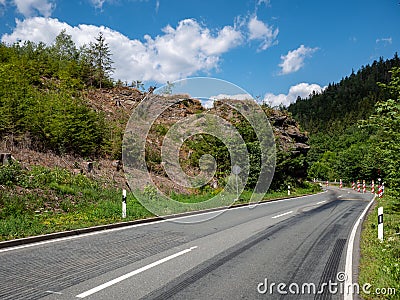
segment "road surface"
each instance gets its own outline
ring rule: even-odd
[[[341,299],[340,294],[328,293],[326,286],[323,294],[314,294],[311,288],[301,295],[302,288],[314,284],[317,291],[330,281],[337,282],[337,273],[344,271],[347,242],[354,223],[373,197],[371,193],[361,194],[348,189],[329,187],[326,192],[314,195],[262,204],[252,208],[246,207],[231,209],[208,221],[192,223],[217,212],[180,218],[179,223],[169,220],[121,228],[0,250],[0,299],[208,299],[279,299],[283,297],[292,299]],[[300,290],[297,294],[296,285]]]

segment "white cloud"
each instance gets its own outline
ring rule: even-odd
[[[202,101],[202,105],[206,108],[212,108],[215,101],[218,100],[228,99],[235,100],[251,100],[254,98],[248,94],[236,94],[232,95],[224,94],[218,94],[220,95],[212,96],[207,100],[206,101]]]
[[[102,9],[103,4],[107,1],[105,0],[90,0],[90,1],[93,5],[95,8]]]
[[[378,44],[379,43],[383,43],[384,45],[385,46],[389,44],[392,44],[392,37],[388,37],[390,38],[380,38],[376,39],[376,43]]]
[[[188,19],[180,21],[176,28],[167,25],[163,30],[163,34],[153,37],[146,35],[143,41],[136,39],[131,39],[116,31],[102,26],[84,25],[72,26],[53,18],[35,17],[16,22],[16,27],[13,32],[2,36],[2,41],[10,44],[20,40],[29,40],[35,42],[41,41],[47,44],[51,44],[62,29],[72,36],[73,41],[79,46],[92,42],[101,30],[110,48],[115,69],[114,78],[129,81],[133,80],[154,81],[161,83],[174,80],[192,75],[198,72],[207,72],[218,67],[222,54],[239,45],[243,42],[243,36],[241,32],[230,26],[226,26],[214,33],[194,20]]]
[[[292,73],[297,71],[304,66],[304,61],[306,57],[311,56],[311,54],[318,50],[318,48],[314,48],[306,47],[302,44],[298,49],[291,51],[289,51],[287,55],[282,55],[281,58],[282,62],[278,65],[281,67],[281,74],[287,74]]]
[[[288,94],[280,94],[276,95],[271,93],[267,93],[264,97],[263,103],[264,102],[274,107],[282,104],[287,107],[288,106],[296,101],[298,96],[302,98],[306,98],[315,91],[315,93],[321,93],[326,87],[322,87],[317,84],[300,83],[290,87]]]
[[[158,13],[160,5],[160,1],[158,0],[156,0],[156,4],[155,9],[156,15]]]
[[[270,0],[258,0],[257,2],[257,6],[259,6],[263,4],[267,7],[270,6]]]
[[[209,97],[215,100],[231,99],[232,100],[246,100],[253,99],[253,97],[251,95],[247,94],[237,94],[233,95],[223,94],[218,94],[220,95]]]
[[[262,41],[260,47],[259,45],[259,50],[265,50],[273,45],[277,44],[277,40],[276,39],[279,32],[279,29],[273,29],[273,27],[257,19],[257,16],[251,17],[247,25],[248,26],[249,36],[249,40],[260,40]]]
[[[45,17],[50,17],[53,10],[55,6],[54,2],[50,0],[14,0],[14,4],[17,8],[18,11],[26,17],[30,17],[36,15],[41,15]],[[6,4],[4,0],[2,4]]]
[[[3,5],[5,5],[5,1],[7,0],[0,0],[0,4]]]

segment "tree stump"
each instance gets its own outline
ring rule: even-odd
[[[11,153],[0,153],[0,163],[4,165],[6,165],[10,164],[11,160],[12,160]]]

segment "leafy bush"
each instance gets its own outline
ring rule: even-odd
[[[17,162],[12,161],[10,164],[4,165],[0,165],[0,185],[5,185],[10,186],[16,184],[22,172],[20,164]]]

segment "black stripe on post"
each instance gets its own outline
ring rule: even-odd
[[[382,224],[383,222],[383,213],[382,215],[378,215],[378,224]]]

